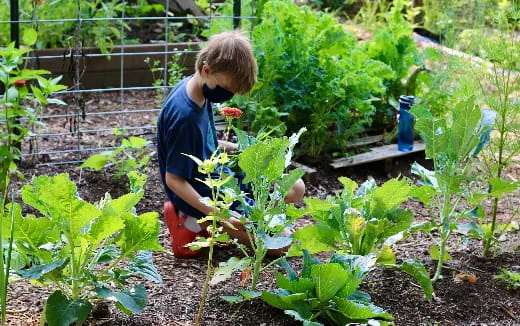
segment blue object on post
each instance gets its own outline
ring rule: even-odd
[[[401,95],[399,99],[399,113],[400,111],[398,126],[398,151],[408,152],[413,150],[414,138],[414,118],[412,114],[410,114],[409,110],[414,103],[416,97],[412,96]]]

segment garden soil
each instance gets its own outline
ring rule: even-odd
[[[455,235],[449,244],[452,259],[446,263],[442,279],[435,284],[435,298],[429,303],[414,279],[401,271],[379,268],[369,274],[361,288],[370,294],[374,303],[394,315],[396,325],[505,325],[520,325],[520,291],[507,290],[504,282],[493,277],[503,268],[520,272],[520,237],[517,230],[508,235],[492,258],[480,258],[481,245],[478,241],[465,239],[460,235]],[[139,315],[127,316],[118,311],[111,303],[97,306],[89,321],[89,325],[190,325],[196,313],[206,270],[207,250],[198,258],[185,260],[172,257],[169,241],[169,234],[161,216],[160,242],[168,252],[154,254],[154,262],[163,278],[163,283],[144,282],[149,294],[149,303],[145,311]],[[239,273],[235,273],[231,279],[210,288],[209,297],[205,306],[203,325],[239,325],[288,326],[301,324],[277,309],[271,307],[259,300],[248,302],[241,306],[231,305],[220,299],[220,295],[233,295],[235,289],[240,287]],[[428,164],[420,154],[413,154],[395,161],[392,170],[387,173],[383,162],[376,162],[364,166],[334,170],[328,166],[326,160],[315,165],[317,175],[312,182],[307,182],[307,196],[323,198],[342,189],[337,179],[341,175],[361,182],[372,176],[380,184],[392,177],[403,175],[412,177],[409,172],[411,163],[417,161]],[[94,172],[77,169],[75,165],[36,166],[21,167],[27,181],[33,176],[46,174],[51,175],[66,172],[78,186],[79,195],[84,199],[92,202],[97,201],[107,192],[116,197],[126,193],[128,188],[127,180],[113,180],[113,170]],[[7,325],[38,325],[45,300],[50,292],[43,288],[22,281],[9,284]],[[161,213],[165,198],[161,185],[154,151],[144,197],[137,207],[138,213],[156,211]],[[423,261],[431,272],[435,267],[428,255],[429,239],[421,234],[416,234],[395,246],[399,262],[411,257]],[[87,101],[87,110],[97,108],[102,111],[117,109],[118,94],[95,95]],[[215,266],[233,256],[240,256],[240,251],[230,246],[216,249],[214,261]],[[414,211],[417,221],[429,220],[427,210],[420,204],[409,201],[404,206]],[[508,198],[509,204],[499,212],[501,219],[507,219],[512,209],[518,207],[520,199],[517,193]],[[135,96],[130,104],[137,108],[157,104],[155,96]],[[52,150],[57,145],[64,149],[75,140],[56,141],[41,139],[40,150]],[[261,276],[259,289],[275,289],[273,269]],[[151,123],[156,117],[151,114],[134,116],[126,121],[133,125],[143,125]],[[117,126],[112,118],[94,116],[82,123],[98,127],[104,123]],[[51,130],[68,128],[67,121],[48,121]],[[85,135],[81,140],[83,145],[101,142],[99,137]],[[520,166],[509,171],[510,178],[520,179]],[[289,258],[289,263],[299,269],[301,265],[301,258]],[[312,222],[309,217],[297,221],[296,229]],[[26,181],[18,180],[14,185],[18,191]],[[323,262],[328,256],[322,253],[319,257]],[[140,135],[153,139],[153,133]],[[136,278],[130,282],[142,282]]]

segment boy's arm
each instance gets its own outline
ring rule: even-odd
[[[219,140],[218,143],[218,147],[222,150],[228,153],[232,153],[237,151],[238,149],[238,144],[233,143],[228,141],[223,141]]]
[[[174,192],[183,200],[188,204],[199,211],[205,215],[209,215],[213,212],[213,208],[205,205],[199,200],[202,198],[198,192],[193,188],[191,184],[187,182],[184,178],[168,172],[166,172],[166,183],[169,189]]]

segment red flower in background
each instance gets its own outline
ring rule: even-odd
[[[221,109],[220,112],[223,116],[233,118],[239,118],[243,113],[243,111],[237,108],[229,107],[225,107]]]
[[[37,3],[41,5],[43,5],[45,2],[45,0],[30,0],[30,2]]]
[[[14,83],[15,87],[22,87],[26,85],[26,81],[24,80],[16,80]]]

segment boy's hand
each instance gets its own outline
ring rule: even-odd
[[[229,153],[233,153],[237,151],[238,149],[238,144],[233,143],[228,141],[223,141],[219,140],[218,142],[219,148],[225,152]]]

